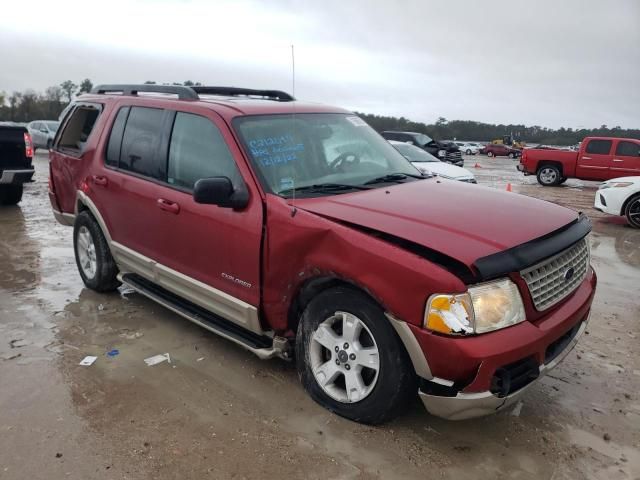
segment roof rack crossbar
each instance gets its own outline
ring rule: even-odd
[[[250,96],[263,97],[280,101],[292,101],[296,98],[285,92],[277,90],[263,90],[233,87],[203,86],[195,86],[191,89],[198,94],[210,95],[233,96]]]
[[[170,85],[144,84],[137,85],[135,84],[108,84],[106,85],[98,85],[91,90],[91,93],[95,94],[122,93],[122,95],[135,96],[140,92],[171,94],[177,95],[179,100],[198,100],[199,98],[197,93],[191,88],[186,86]]]

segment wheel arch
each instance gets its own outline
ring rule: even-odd
[[[97,222],[110,248],[112,241],[110,233],[102,216],[93,201],[83,192],[79,190],[77,193],[76,202],[75,214],[78,215],[83,211],[88,211],[94,218]]]
[[[390,324],[396,332],[405,351],[412,363],[414,371],[417,375],[428,380],[433,378],[428,362],[418,342],[407,323],[393,316],[385,306],[383,302],[366,289],[357,283],[347,279],[335,276],[323,275],[308,279],[300,285],[289,306],[287,322],[290,330],[296,332],[302,313],[311,300],[320,293],[329,289],[342,286],[353,290],[364,295],[381,308]]]

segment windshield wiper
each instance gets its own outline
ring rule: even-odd
[[[429,176],[416,174],[404,173],[399,172],[397,173],[392,173],[381,176],[367,181],[362,185],[368,185],[380,183],[388,183],[392,182],[401,183],[409,177],[419,179],[429,178]]]
[[[371,188],[364,186],[360,185],[356,185],[333,183],[322,183],[320,184],[315,184],[306,186],[291,188],[279,191],[277,195],[285,195],[290,194],[295,191],[296,193],[301,192],[331,192],[345,190],[368,190]]]

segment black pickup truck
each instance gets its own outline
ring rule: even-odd
[[[33,145],[29,134],[26,127],[12,124],[0,123],[0,205],[15,205],[22,199],[23,189],[23,184],[30,181],[34,174],[34,169],[32,164],[33,150]]]
[[[423,149],[441,161],[450,163],[457,166],[463,166],[463,161],[462,154],[458,146],[452,142],[438,141],[433,139],[427,135],[416,132],[388,131],[383,131],[381,134],[385,139],[409,143]]]

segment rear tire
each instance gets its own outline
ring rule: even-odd
[[[516,158],[516,155],[514,153],[510,153],[508,154],[509,158],[514,159]]]
[[[496,155],[493,152],[489,151],[488,153],[487,151],[487,156],[489,157],[493,157]]]
[[[625,208],[625,215],[627,218],[629,225],[634,228],[640,228],[640,195],[636,195],[630,199]]]
[[[296,343],[296,364],[301,382],[313,400],[330,411],[354,421],[369,424],[378,424],[390,420],[400,413],[417,392],[416,377],[411,363],[402,343],[380,307],[361,292],[347,287],[337,287],[322,292],[313,299],[304,310],[297,332]]]
[[[22,199],[23,193],[23,185],[21,184],[19,185],[6,185],[0,186],[0,205],[15,205],[19,203]]]
[[[84,283],[88,288],[100,292],[108,292],[116,290],[121,284],[117,279],[118,270],[106,240],[98,224],[88,211],[83,211],[76,218],[74,225],[74,249],[77,267]]]
[[[543,165],[538,169],[537,174],[537,179],[540,184],[544,186],[555,186],[561,183],[562,176],[558,167],[554,165]]]
[[[469,149],[467,149],[466,152],[467,155],[471,155],[472,153],[473,152]]]

